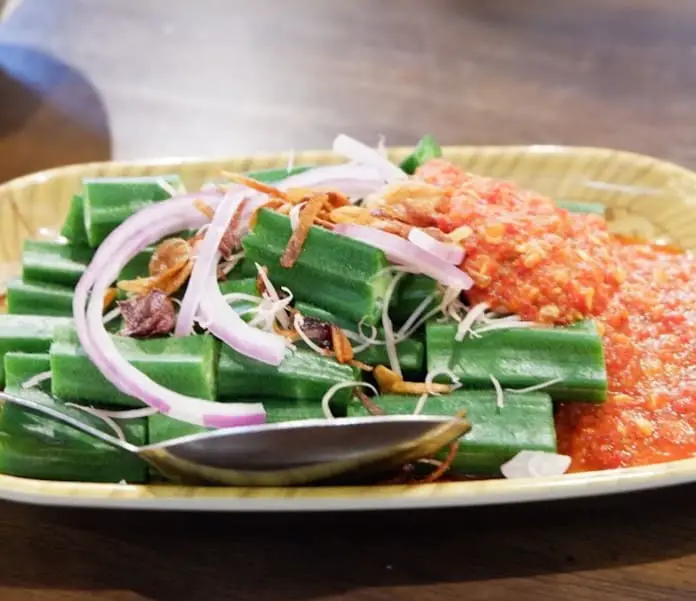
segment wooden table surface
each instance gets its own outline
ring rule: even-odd
[[[284,1],[166,0],[27,0],[0,29],[0,181],[46,167],[81,161],[173,155],[219,155],[290,148],[325,147],[339,130],[373,142],[383,133],[391,144],[410,144],[423,132],[432,132],[444,143],[554,143],[616,147],[652,154],[696,168],[696,4],[691,0],[525,0]],[[307,600],[554,600],[684,600],[696,598],[696,487],[688,486],[666,491],[569,503],[421,513],[303,516],[211,516],[87,512],[0,505],[0,600]]]

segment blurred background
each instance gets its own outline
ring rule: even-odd
[[[696,87],[696,3],[690,0],[586,0],[582,2],[551,0],[429,0],[398,0],[335,2],[319,0],[136,0],[23,0],[0,27],[0,180],[55,165],[94,160],[183,155],[225,155],[293,148],[326,147],[340,130],[374,144],[383,133],[389,144],[409,144],[428,131],[445,144],[513,144],[544,143],[607,146],[638,151],[696,166],[692,101]]]

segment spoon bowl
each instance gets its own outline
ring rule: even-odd
[[[2,392],[0,399],[59,421],[121,450],[135,454],[153,466],[166,478],[173,482],[201,485],[284,486],[318,483],[329,480],[351,482],[373,478],[421,458],[430,456],[471,429],[470,423],[460,417],[417,415],[305,420],[208,431],[140,447],[114,437],[59,411],[29,399]]]

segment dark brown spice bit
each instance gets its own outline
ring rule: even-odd
[[[167,334],[173,330],[176,322],[176,313],[172,302],[165,293],[156,290],[144,296],[139,296],[118,303],[124,321],[124,325],[120,333],[124,336],[139,337],[146,337]]]
[[[330,327],[331,335],[331,340],[334,353],[338,362],[343,364],[351,361],[354,357],[353,349],[348,339],[341,329],[333,323]]]
[[[283,254],[280,259],[281,266],[285,268],[289,268],[293,266],[300,254],[305,241],[314,222],[327,200],[327,194],[317,194],[310,199],[300,213],[298,226],[294,231]]]
[[[239,228],[242,214],[247,203],[248,199],[245,198],[240,202],[235,211],[219,244],[219,250],[223,257],[228,257],[232,254],[234,250],[240,247],[241,243],[239,235]]]
[[[406,464],[400,467],[392,477],[378,483],[380,485],[404,485],[413,483],[415,468],[415,464],[412,463]]]
[[[305,316],[303,319],[301,328],[304,334],[313,341],[323,348],[331,349],[332,345],[332,324],[316,318]]]

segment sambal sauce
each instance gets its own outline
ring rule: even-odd
[[[694,456],[696,447],[696,266],[690,253],[675,253],[673,249],[619,239],[609,234],[604,219],[596,215],[574,214],[555,206],[552,200],[522,189],[508,182],[472,175],[443,159],[434,159],[420,168],[416,177],[447,190],[446,198],[433,207],[438,228],[463,245],[467,253],[461,267],[473,277],[476,286],[467,294],[472,303],[486,302],[492,310],[514,313],[527,320],[553,324],[567,324],[588,316],[596,320],[602,333],[610,394],[603,404],[563,403],[558,407],[556,419],[559,452],[572,456],[571,472],[651,464]]]
[[[696,453],[696,266],[690,254],[677,255],[646,244],[629,244],[619,248],[617,253],[627,273],[626,280],[599,319],[604,329],[603,336],[610,394],[602,405],[590,405],[575,403],[563,403],[557,413],[557,432],[560,452],[573,457],[572,471],[579,471],[651,464],[690,457]]]

